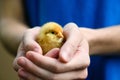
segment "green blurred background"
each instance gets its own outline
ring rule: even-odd
[[[0,80],[19,80],[17,76],[17,73],[13,70],[12,63],[14,59],[14,57],[6,51],[4,47],[2,45],[0,41]]]

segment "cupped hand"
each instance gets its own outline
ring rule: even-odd
[[[85,79],[87,76],[87,67],[88,67],[90,63],[89,54],[89,48],[88,43],[85,39],[84,37],[79,30],[79,29],[76,24],[72,23],[70,23],[66,25],[64,29],[64,35],[66,39],[66,42],[64,44],[61,48],[61,49],[56,48],[50,51],[44,56],[37,53],[41,53],[41,50],[39,51],[30,50],[31,49],[29,47],[28,49],[29,51],[26,53],[26,57],[28,58],[23,57],[19,57],[18,61],[17,62],[21,67],[18,72],[19,76],[24,79],[27,80],[61,80],[81,79]]]
[[[23,37],[18,49],[16,58],[15,58],[13,63],[13,67],[17,72],[20,67],[17,63],[17,59],[22,56],[23,57],[24,56],[25,57],[27,51],[30,51],[28,50],[38,52],[40,54],[42,54],[42,50],[38,43],[36,41],[36,37],[39,32],[40,27],[34,27],[36,28],[29,29],[24,33]]]

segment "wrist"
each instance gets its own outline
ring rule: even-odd
[[[89,53],[90,55],[94,55],[94,54],[98,53],[99,37],[100,39],[99,34],[99,32],[97,30],[93,29],[84,28],[80,28],[80,30],[85,38],[88,42],[89,46]]]

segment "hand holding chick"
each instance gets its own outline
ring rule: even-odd
[[[78,26],[73,23],[68,23],[64,28],[64,33],[66,42],[64,44],[64,37],[63,40],[64,45],[61,47],[60,51],[59,55],[60,53],[59,59],[50,58],[50,57],[43,56],[40,54],[38,53],[42,53],[41,50],[41,48],[35,40],[36,40],[36,36],[37,36],[40,29],[41,28],[37,28],[29,29],[29,30],[25,32],[23,39],[20,46],[19,45],[18,54],[15,61],[14,61],[17,66],[17,64],[21,67],[17,67],[18,72],[18,76],[19,74],[20,78],[23,78],[29,80],[41,79],[50,80],[56,79],[59,80],[66,80],[81,79],[85,79],[87,76],[87,68],[89,65],[90,61],[88,51],[89,53],[89,47],[87,42],[84,38],[80,32]],[[63,60],[69,64],[67,64],[60,61]],[[24,73],[22,74],[21,75],[21,70]],[[25,55],[23,54],[28,53]],[[27,50],[28,52],[25,51]],[[26,57],[21,57],[24,56]],[[26,75],[28,76],[23,76]],[[65,56],[64,54],[65,52]],[[22,70],[21,68],[22,66]],[[52,76],[49,76],[50,75]]]
[[[50,50],[54,48],[60,48],[63,44],[65,39],[63,35],[63,31],[61,26],[58,24],[54,22],[50,22],[45,24],[41,27],[39,34],[37,36],[37,41],[41,47],[43,51],[43,56],[45,54]]]

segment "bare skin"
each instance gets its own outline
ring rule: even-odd
[[[21,0],[11,0],[11,2],[10,2],[7,0],[1,0],[0,3],[4,3],[1,5],[0,4],[0,8],[4,8],[5,9],[0,9],[0,18],[1,16],[0,23],[0,38],[2,42],[6,47],[7,51],[8,49],[12,54],[16,54],[17,51],[17,54],[17,55],[14,62],[14,68],[19,71],[18,72],[20,78],[31,80],[25,75],[29,75],[33,80],[48,79],[74,79],[85,79],[87,76],[87,66],[88,68],[90,62],[88,53],[89,54],[90,52],[90,55],[100,55],[104,53],[106,54],[104,55],[108,55],[113,52],[120,52],[120,39],[119,35],[120,31],[120,27],[118,26],[114,26],[107,28],[98,29],[78,28],[78,26],[73,23],[68,24],[64,30],[65,34],[67,38],[67,40],[64,46],[59,50],[60,49],[55,49],[49,52],[46,56],[42,56],[41,54],[42,52],[40,46],[38,46],[34,39],[36,33],[35,32],[38,30],[34,28],[33,29],[29,29],[27,25],[25,24],[25,20],[23,16],[24,14]],[[60,68],[58,65],[64,66],[66,67],[63,70],[61,66]],[[74,26],[75,31],[69,30]],[[75,39],[77,40],[75,44],[72,44],[75,42],[71,42]],[[57,56],[55,55],[59,55],[59,58],[57,59],[53,56]],[[35,34],[30,37],[30,34],[31,32]],[[49,61],[49,69],[46,65]],[[82,37],[74,37],[74,35],[77,35]],[[45,74],[49,74],[53,76],[50,77]],[[31,46],[31,42],[34,43],[34,46]],[[23,47],[27,48],[23,50],[20,49]],[[68,49],[69,46],[73,47],[70,49]],[[66,77],[70,75],[73,75],[69,78],[70,77]],[[83,52],[79,52],[82,50],[83,48]],[[81,61],[82,59],[82,63],[77,61]],[[53,65],[55,64],[54,63],[59,64],[57,65]],[[35,67],[35,69],[34,69],[30,67]],[[75,56],[73,57],[71,59],[71,56]],[[81,47],[76,47],[76,46],[80,46]],[[65,62],[66,62],[66,64],[62,63]],[[77,75],[78,73],[78,76],[74,76]],[[18,53],[17,50],[17,48],[18,49]],[[75,51],[78,50],[78,52]],[[66,55],[63,54],[66,53]],[[73,33],[76,32],[78,33]],[[82,56],[77,56],[80,55]],[[23,63],[25,62],[26,64]],[[24,45],[23,43],[24,41]],[[88,46],[89,44],[89,48]],[[19,67],[18,65],[19,63]],[[51,69],[52,67],[52,71]],[[55,72],[54,70],[55,68]]]
[[[3,8],[1,9],[0,10],[0,38],[3,44],[9,51],[10,52],[15,55],[16,55],[16,52],[19,44],[22,38],[23,34],[28,28],[26,24],[25,23],[24,17],[22,16],[24,16],[22,7],[21,0],[10,0],[12,1],[5,0],[1,0],[0,3],[2,3],[2,5],[0,5],[0,8]]]
[[[30,76],[33,80],[48,79],[70,79],[85,79],[87,76],[87,68],[89,65],[90,61],[88,53],[89,53],[87,41],[85,39],[81,39],[82,37],[78,39],[76,39],[76,44],[73,44],[73,40],[71,39],[75,38],[74,35],[81,35],[77,26],[78,25],[73,24],[69,24],[65,31],[66,35],[67,38],[68,36],[68,40],[61,50],[57,49],[54,50],[49,52],[46,56],[40,56],[41,50],[40,46],[37,46],[37,42],[35,45],[35,41],[34,38],[37,31],[37,28],[36,31],[33,27],[33,29],[29,29],[26,25],[24,21],[24,18],[20,18],[23,16],[23,12],[21,4],[18,5],[20,6],[16,6],[17,9],[12,10],[12,8],[10,6],[14,7],[14,5],[8,5],[9,3],[7,3],[3,1],[4,3],[0,6],[2,7],[6,6],[6,9],[1,9],[2,14],[1,15],[2,17],[0,21],[1,22],[0,27],[1,25],[1,32],[0,36],[3,43],[6,47],[6,49],[10,50],[12,52],[16,52],[17,48],[18,48],[18,44],[20,44],[19,47],[16,58],[15,57],[14,65],[13,63],[14,68],[18,70],[19,77],[22,79],[29,79]],[[69,25],[76,26],[72,28],[75,29],[78,32],[73,34],[71,33],[75,32],[70,30],[71,28],[71,27]],[[80,53],[78,48],[83,48],[84,48],[85,46],[86,50],[83,49],[83,52]],[[34,62],[32,58],[32,57],[29,56],[29,54],[34,54],[32,55],[35,56]],[[13,15],[11,14],[16,14],[16,12],[20,9],[19,15]],[[58,65],[65,66],[67,66],[63,69],[62,67],[58,67]],[[57,59],[53,56],[57,56],[55,55],[59,55],[59,58]],[[50,68],[46,66],[48,62],[48,60],[50,64],[47,66],[51,66]],[[4,11],[8,11],[11,15],[7,14],[3,14],[7,12]],[[52,76],[51,77],[47,76],[47,75],[49,72]],[[19,0],[15,1],[16,3],[20,3],[21,1]],[[78,57],[75,53],[79,55],[79,54],[83,55]],[[29,66],[36,67],[35,70]],[[78,46],[80,47],[76,47],[81,44],[84,47]],[[42,61],[38,58],[43,57]],[[39,66],[41,63],[42,62],[42,68]],[[27,65],[24,65],[24,59]],[[75,61],[78,61],[80,60],[82,61],[81,63]],[[67,46],[71,46],[71,49],[68,48]],[[75,55],[75,57],[73,60],[72,57],[73,56]],[[38,61],[38,65],[34,63]],[[13,4],[14,0],[10,3],[11,4]],[[39,53],[37,58],[36,52],[37,53]],[[36,71],[40,74],[37,74],[35,73]],[[16,28],[19,30],[20,31],[16,31]],[[36,33],[31,35],[30,34],[30,33]],[[29,77],[24,75],[30,75]],[[67,77],[71,75],[72,75],[71,77]],[[31,43],[34,43],[32,46]],[[43,70],[44,68],[44,71],[39,71],[42,70]],[[44,73],[44,72],[48,72],[45,74]],[[41,77],[40,73],[41,74],[43,75]],[[57,65],[53,64],[56,63]],[[72,32],[68,32],[68,31],[70,31]],[[85,45],[82,44],[85,43]],[[75,49],[73,47],[74,45]],[[64,54],[65,52],[66,54],[66,55]],[[65,61],[66,63],[66,64],[64,63]],[[57,68],[56,69],[56,70],[53,69]],[[74,61],[76,62],[75,64]],[[13,30],[14,28],[15,30]],[[9,36],[8,34],[9,32]],[[21,41],[21,45],[20,43]],[[24,45],[23,43],[24,41]],[[77,49],[77,53],[76,51]],[[18,65],[19,63],[19,67]],[[51,69],[52,67],[52,71]],[[76,75],[77,73],[77,77]],[[11,41],[13,42],[10,42]],[[25,48],[22,48],[23,47]]]
[[[4,44],[8,47],[7,49],[11,48],[10,51],[15,52],[16,52],[18,45],[20,42],[22,38],[24,32],[28,29],[29,29],[27,25],[25,24],[24,13],[22,8],[22,4],[21,0],[13,0],[10,2],[7,0],[1,0],[2,5],[0,5],[0,8],[3,8],[4,6],[4,9],[0,9],[0,14],[1,12],[0,17],[1,17],[0,22],[0,26],[1,30],[0,32],[1,32],[0,36],[2,41],[3,41],[3,45]],[[80,30],[88,41],[90,45],[90,54],[100,54],[106,52],[104,53],[108,54],[112,52],[120,52],[120,36],[119,38],[120,26],[118,25],[114,25],[116,26],[107,27],[109,28],[96,29],[80,28]],[[14,6],[16,6],[15,9],[14,8],[13,10]],[[7,34],[8,32],[9,34],[9,35]],[[20,31],[15,31],[18,30]],[[15,3],[17,4],[14,4]],[[10,41],[12,42],[9,42]]]
[[[114,26],[111,26],[107,28],[95,29],[81,28],[80,29],[80,30],[88,41],[90,47],[89,51],[90,49],[90,55],[119,55],[120,49],[120,36],[119,38],[120,32],[120,26],[118,25]],[[111,54],[114,53],[116,54]]]

